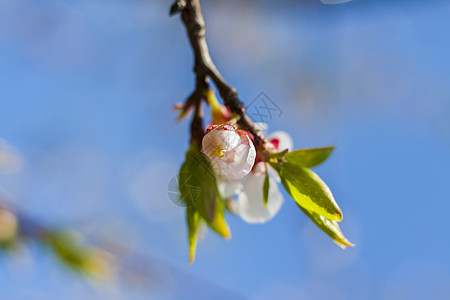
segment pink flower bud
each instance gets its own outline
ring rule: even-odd
[[[287,149],[291,151],[293,147],[293,143],[292,139],[289,134],[283,131],[276,131],[272,133],[266,138],[273,144],[273,145],[278,152],[280,152]]]

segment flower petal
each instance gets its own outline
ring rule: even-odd
[[[219,171],[224,177],[233,179],[237,179],[241,178],[250,173],[254,164],[256,156],[256,151],[254,146],[248,135],[241,135],[241,143],[236,149],[233,156],[224,157],[224,160],[218,160],[220,167]]]
[[[238,147],[241,141],[240,136],[234,128],[230,129],[223,129],[221,126],[212,130],[203,137],[202,144],[202,152],[206,154],[210,159],[214,159],[218,157],[222,157],[227,155],[227,153],[232,152]]]
[[[243,180],[243,191],[238,196],[237,202],[238,204],[238,213],[245,222],[252,223],[264,223],[270,220],[278,213],[284,201],[277,184],[272,178],[269,178],[269,194],[267,206],[264,206],[263,199],[263,190],[264,176],[260,176],[251,174]]]
[[[219,191],[220,194],[222,198],[227,199],[225,198],[230,198],[234,195],[235,195],[239,194],[242,190],[243,186],[240,180],[229,180],[218,178],[217,179],[217,183]]]

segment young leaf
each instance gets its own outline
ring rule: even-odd
[[[197,243],[197,232],[199,221],[199,213],[195,210],[196,209],[192,206],[186,208],[186,216],[188,228],[188,232],[189,252],[189,263],[191,264],[194,262]]]
[[[64,264],[71,269],[84,273],[83,266],[86,260],[87,256],[87,251],[81,244],[81,237],[77,233],[73,232],[59,232],[55,233],[48,233],[45,237],[45,241],[51,248],[54,252],[57,258]]]
[[[269,181],[268,170],[267,172],[268,165],[266,165],[266,169],[264,182],[263,187],[263,196],[264,206],[267,207],[269,192]]]
[[[215,214],[214,219],[212,222],[207,222],[208,226],[218,234],[225,238],[226,239],[230,239],[231,237],[231,233],[227,223],[226,222],[224,215],[225,209],[224,204],[222,199],[218,198],[217,201]]]
[[[280,152],[272,153],[270,155],[271,158],[278,158],[283,157],[290,151],[287,149],[284,150]]]
[[[337,245],[343,249],[347,247],[352,247],[355,245],[348,240],[347,240],[341,230],[337,222],[333,220],[330,220],[321,215],[307,210],[299,205],[298,205],[301,210],[323,231],[329,236],[330,236]]]
[[[209,222],[212,222],[214,218],[216,206],[216,201],[218,194],[217,185],[213,170],[209,161],[199,150],[198,147],[193,144],[190,149],[186,153],[186,159],[180,170],[178,182],[181,200],[186,203],[186,206],[194,206],[202,218]]]
[[[305,149],[295,150],[288,153],[284,156],[286,160],[294,164],[298,164],[304,166],[302,167],[310,168],[314,167],[322,163],[327,159],[334,149],[334,146],[328,146],[326,147],[313,148]]]
[[[283,185],[288,193],[297,203],[299,205],[308,210],[324,216],[330,220],[341,221],[342,219],[342,213],[335,200],[328,186],[321,180],[319,176],[312,171],[300,165],[287,161],[281,164],[271,163],[272,167],[278,171]]]
[[[80,273],[89,277],[101,280],[106,279],[110,279],[114,274],[114,268],[111,259],[111,255],[104,251],[95,247],[83,243],[82,236],[75,232],[67,231],[48,231],[43,233],[42,240],[43,243],[51,248],[59,261],[72,270]]]

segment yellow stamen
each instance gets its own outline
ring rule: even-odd
[[[225,150],[221,147],[219,146],[218,145],[214,151],[213,149],[213,154],[217,157],[223,157],[225,156],[224,151]]]

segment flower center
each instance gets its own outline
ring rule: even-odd
[[[217,146],[212,152],[214,156],[219,157],[224,157],[225,155],[224,150],[221,146]]]

